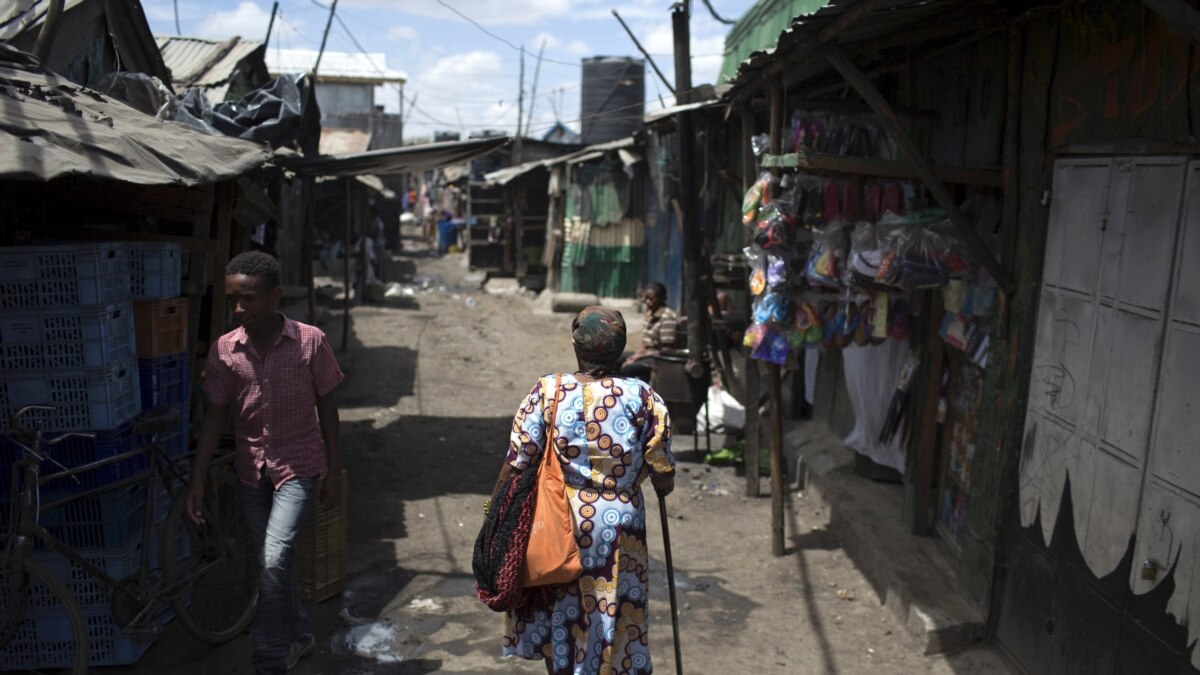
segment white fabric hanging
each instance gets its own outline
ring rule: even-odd
[[[901,443],[902,433],[897,433],[889,444],[885,445],[878,441],[908,349],[905,341],[889,340],[881,345],[861,347],[851,346],[843,350],[844,373],[850,398],[855,412],[855,426],[843,443],[877,463],[903,472],[905,468],[905,453]]]

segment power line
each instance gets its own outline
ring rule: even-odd
[[[478,22],[443,0],[437,0],[438,4],[442,5],[476,27],[481,31],[490,37],[506,45],[515,51],[521,52],[521,48],[507,39],[492,32]],[[576,68],[581,64],[545,58],[545,62],[568,66]]]
[[[716,11],[709,0],[702,0],[704,5],[707,7],[713,19],[720,23],[727,25],[732,25],[736,23],[736,21],[723,18]]]

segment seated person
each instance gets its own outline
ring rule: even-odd
[[[620,373],[624,377],[635,377],[648,383],[651,377],[653,358],[662,348],[676,347],[676,336],[678,325],[678,316],[673,310],[666,306],[667,294],[666,288],[662,283],[654,282],[647,285],[644,290],[645,316],[645,326],[641,346],[624,360]]]

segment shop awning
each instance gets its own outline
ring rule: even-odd
[[[43,181],[69,176],[83,176],[146,185],[174,185],[191,186],[209,184],[239,176],[266,163],[270,158],[269,149],[248,141],[203,133],[171,123],[161,122],[114,99],[77,85],[42,68],[31,56],[0,43],[0,179]]]
[[[278,162],[283,166],[298,173],[315,176],[349,177],[364,174],[386,175],[429,170],[461,163],[491,153],[509,143],[511,139],[504,137],[404,146],[346,155],[324,157],[288,159]]]

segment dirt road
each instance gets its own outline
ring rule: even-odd
[[[345,594],[309,609],[319,648],[294,671],[300,673],[545,673],[542,664],[500,658],[501,618],[474,599],[470,557],[484,498],[490,491],[503,456],[512,415],[539,373],[573,369],[566,316],[536,313],[530,299],[516,294],[490,294],[469,281],[461,255],[436,258],[419,251],[398,259],[419,282],[415,294],[387,304],[354,308],[348,351],[337,353],[348,378],[339,391],[346,466],[350,474],[349,577]],[[993,651],[978,650],[950,657],[923,657],[843,553],[836,538],[825,530],[826,514],[802,494],[792,494],[787,556],[771,556],[769,499],[750,500],[741,496],[743,482],[731,469],[707,468],[692,457],[690,437],[679,442],[680,478],[668,504],[680,602],[685,672],[699,674],[784,673],[1010,673]],[[247,638],[213,649],[192,639],[173,625],[131,673],[249,673]],[[658,673],[674,672],[668,598],[657,507],[650,499],[650,547],[653,560],[651,646]],[[336,348],[340,342],[341,320],[336,317],[324,327]]]

